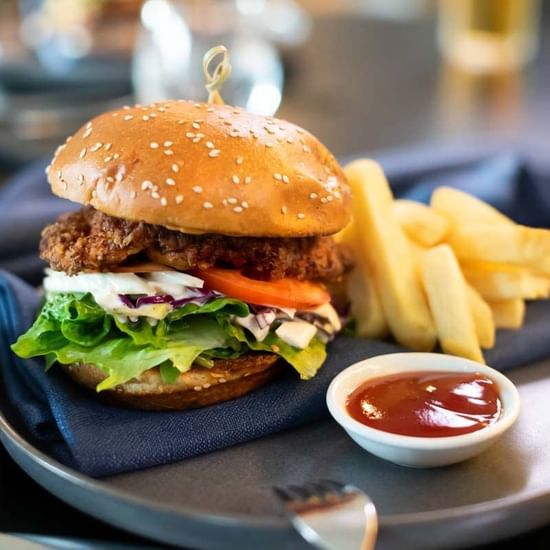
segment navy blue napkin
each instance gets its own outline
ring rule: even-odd
[[[0,192],[0,350],[0,376],[9,399],[34,440],[46,451],[64,463],[90,475],[98,477],[168,463],[244,442],[326,417],[325,392],[330,381],[341,369],[362,358],[401,350],[394,343],[340,337],[329,346],[329,358],[317,376],[311,381],[301,382],[291,368],[281,378],[249,395],[233,401],[193,411],[173,412],[142,412],[115,408],[101,402],[93,394],[73,385],[55,366],[47,375],[40,360],[20,360],[11,353],[8,345],[31,324],[40,300],[32,285],[40,281],[42,266],[36,253],[41,228],[60,213],[76,206],[49,195],[42,164],[22,172]],[[492,150],[452,149],[440,151],[427,150],[380,157],[397,195],[427,201],[433,188],[439,185],[452,185],[475,193],[523,223],[542,226],[550,223],[550,173],[512,154],[495,154]],[[519,331],[499,331],[495,348],[486,354],[488,363],[501,370],[520,366],[550,355],[550,303],[537,302],[529,305],[525,327]]]

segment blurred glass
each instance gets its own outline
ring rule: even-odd
[[[470,72],[477,73],[494,73],[516,70],[527,64],[536,54],[538,47],[538,22],[540,10],[539,0],[440,0],[440,5],[438,37],[441,52],[448,61]]]
[[[309,19],[303,10],[291,0],[148,0],[142,6],[141,16],[142,28],[137,41],[133,66],[133,81],[137,100],[140,104],[172,98],[187,98],[203,102],[206,98],[205,83],[202,64],[203,55],[212,47],[221,44],[229,48],[232,76],[220,92],[227,103],[241,106],[252,112],[270,115],[275,113],[280,104],[283,84],[283,68],[276,44],[294,45],[304,40],[309,32]]]
[[[133,30],[137,21],[141,0],[19,0],[21,19],[20,35],[23,43],[34,52],[43,67],[53,73],[60,74],[66,73],[73,69],[75,65],[90,56],[101,56],[110,57],[129,53],[127,44],[132,44],[134,39]]]

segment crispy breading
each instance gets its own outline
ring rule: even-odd
[[[344,249],[335,243],[331,237],[283,238],[232,237],[211,234],[201,235],[191,235],[140,222],[133,222],[109,216],[89,207],[85,207],[78,212],[63,215],[53,224],[44,229],[40,247],[41,257],[50,263],[52,268],[73,275],[83,271],[108,271],[125,262],[131,262],[140,253],[146,254],[151,260],[184,271],[196,268],[205,269],[213,266],[237,268],[250,277],[266,280],[290,277],[302,280],[337,280],[351,264],[349,256]]]

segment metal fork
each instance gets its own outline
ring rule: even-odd
[[[361,490],[351,485],[329,480],[321,480],[300,486],[294,484],[284,488],[273,487],[274,492],[285,503],[288,516],[296,529],[305,540],[317,548],[325,550],[372,550],[376,542],[378,522],[375,506],[369,497]]]

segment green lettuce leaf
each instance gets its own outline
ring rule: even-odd
[[[12,350],[22,358],[45,356],[47,369],[56,361],[63,364],[90,363],[101,369],[108,377],[97,386],[98,391],[112,388],[138,376],[148,369],[159,366],[162,379],[169,384],[175,382],[179,374],[186,371],[195,363],[207,367],[213,366],[213,359],[238,357],[251,350],[276,353],[295,368],[303,379],[312,378],[326,358],[325,345],[315,338],[305,350],[296,349],[280,340],[274,333],[270,333],[263,342],[259,342],[246,330],[229,322],[232,316],[245,316],[250,313],[247,304],[231,298],[217,298],[204,305],[190,304],[172,312],[164,319],[152,325],[143,317],[134,323],[125,322],[108,314],[95,302],[90,294],[57,293],[49,296],[33,326],[12,345]]]

